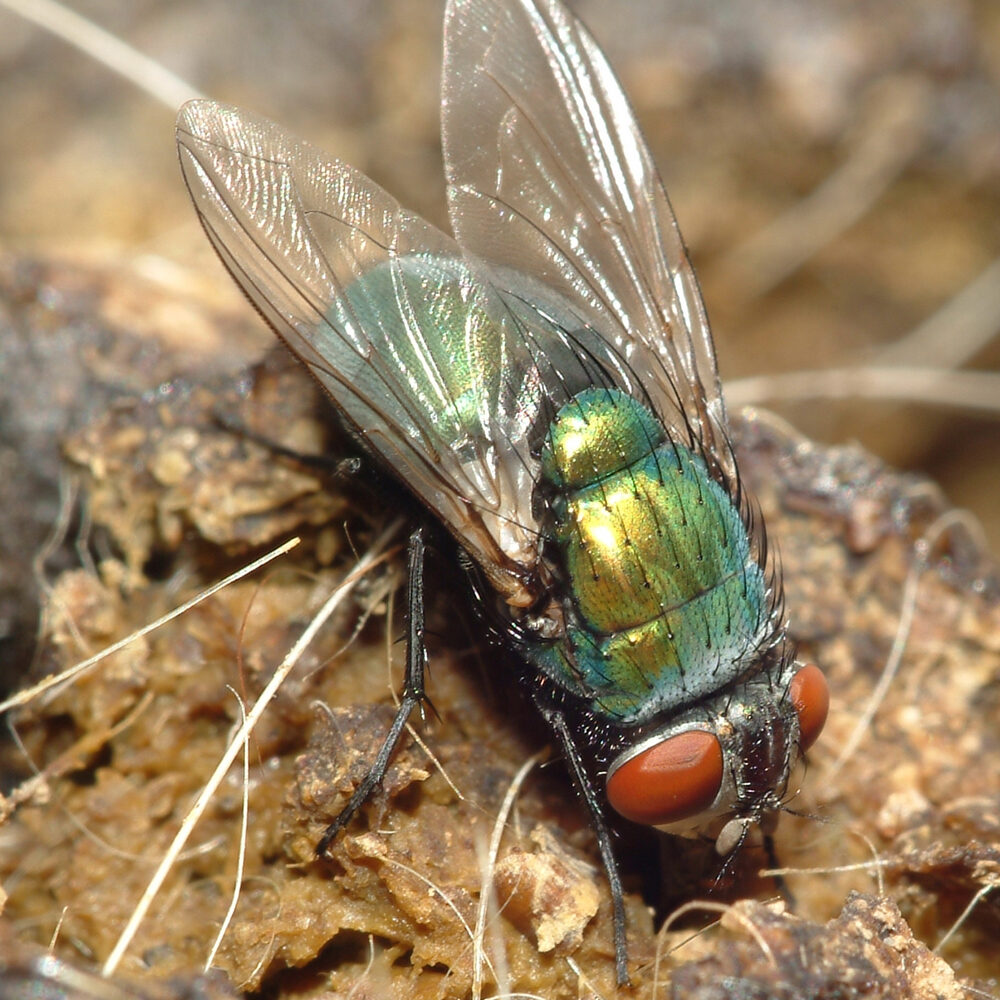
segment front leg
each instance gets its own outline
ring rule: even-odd
[[[629,986],[626,925],[622,883],[602,805],[594,789],[592,781],[585,768],[564,715],[561,711],[538,703],[539,710],[550,726],[557,738],[578,793],[586,803],[611,891],[612,900],[617,983],[621,986]]]
[[[424,642],[424,594],[423,579],[425,546],[424,529],[422,525],[411,533],[408,543],[407,618],[407,656],[405,680],[399,706],[389,731],[370,769],[343,809],[327,828],[316,847],[317,856],[324,857],[331,843],[348,824],[383,780],[392,757],[399,743],[405,726],[413,710],[426,701],[424,681],[426,658]]]

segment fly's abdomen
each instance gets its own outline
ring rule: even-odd
[[[715,692],[745,672],[768,632],[770,611],[766,582],[753,554],[744,520],[726,490],[710,476],[702,457],[669,439],[663,427],[644,405],[619,390],[590,389],[576,395],[557,413],[542,455],[543,475],[552,489],[551,506],[555,540],[569,604],[565,635],[549,648],[530,652],[552,678],[592,701],[594,707],[625,722],[639,722],[660,711],[680,707]]]

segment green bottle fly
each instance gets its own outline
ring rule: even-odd
[[[762,520],[740,484],[704,305],[665,192],[622,89],[593,38],[559,0],[447,0],[441,127],[453,238],[408,211],[364,175],[263,120],[232,107],[201,100],[185,106],[178,119],[177,138],[184,177],[207,235],[228,269],[269,323],[325,388],[346,427],[458,541],[481,577],[474,583],[499,631],[523,660],[522,680],[557,741],[592,821],[613,893],[618,981],[628,981],[623,895],[604,810],[674,832],[710,831],[725,854],[783,807],[792,767],[823,728],[829,695],[818,667],[799,663],[785,634],[780,577],[768,557]],[[423,700],[422,531],[412,537],[407,681],[396,718],[370,773],[323,837],[321,854],[382,778],[409,714]]]

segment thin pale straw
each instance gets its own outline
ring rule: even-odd
[[[170,870],[250,733],[292,669],[321,628],[362,576],[374,566],[382,556],[374,554],[380,545],[399,526],[394,524],[359,562],[356,568],[333,593],[293,646],[257,699],[234,738],[230,742],[217,767],[188,813],[178,832],[163,858],[102,969],[104,976],[110,976],[114,973]]]
[[[20,692],[0,703],[0,714],[25,704],[54,688],[77,678],[103,660],[183,614],[221,590],[286,553],[299,544],[300,540],[297,536],[205,590],[173,610],[94,655],[59,674],[47,678],[32,687]]]
[[[0,5],[55,35],[122,77],[173,111],[188,101],[205,96],[195,88],[157,62],[81,15],[52,0],[0,0]]]

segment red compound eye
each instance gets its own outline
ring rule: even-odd
[[[823,674],[815,664],[807,664],[796,673],[791,682],[789,690],[789,697],[798,715],[800,732],[800,743],[802,750],[806,750],[816,741],[826,721],[829,707],[829,690]]]
[[[719,792],[723,776],[723,760],[721,747],[715,735],[701,730],[691,730],[670,737],[629,759],[610,775],[607,782],[607,793],[610,804],[623,816],[636,822],[657,826],[670,824],[696,815],[711,806]]]

